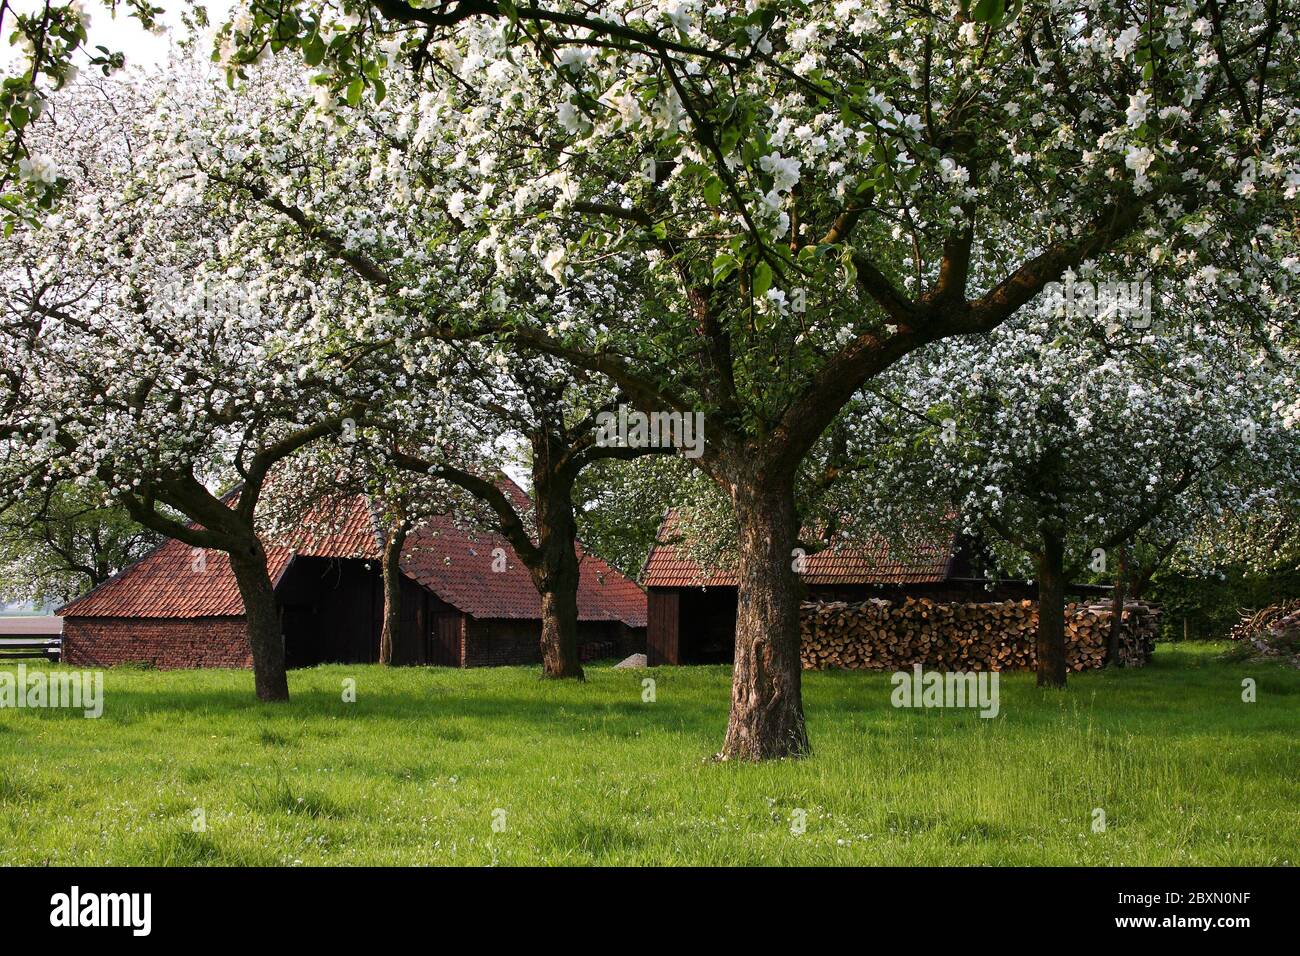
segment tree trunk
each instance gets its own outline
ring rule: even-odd
[[[1110,667],[1122,667],[1121,647],[1122,617],[1126,599],[1127,575],[1127,548],[1121,544],[1116,550],[1116,576],[1113,593],[1112,616],[1108,638],[1106,664]]]
[[[273,586],[270,579],[266,554],[260,542],[255,539],[231,553],[230,562],[244,604],[248,639],[252,654],[256,694],[261,701],[285,701],[289,699],[283,639]]]
[[[731,711],[720,759],[753,761],[805,755],[810,752],[802,705],[799,619],[802,584],[791,567],[798,531],[792,480],[779,480],[746,470],[744,476],[732,483],[733,506],[738,528],[738,579],[736,632]]]
[[[542,621],[541,648],[544,679],[585,679],[579,656],[577,628],[580,569],[576,552],[576,524],[572,501],[572,481],[566,477],[534,472],[535,508],[538,539],[538,567],[530,569],[535,586],[540,594]]]
[[[1039,620],[1036,644],[1038,687],[1066,687],[1066,661],[1064,631],[1064,544],[1062,534],[1046,530],[1043,534],[1042,550],[1036,557],[1038,578]]]
[[[382,570],[384,600],[383,619],[379,645],[379,664],[389,665],[393,664],[394,644],[400,640],[401,626],[401,581],[400,558],[407,535],[407,528],[403,525],[389,532],[384,547]]]
[[[584,672],[579,659],[577,637],[577,562],[574,558],[571,584],[568,579],[570,574],[566,571],[552,579],[555,583],[541,592],[542,620],[541,646],[543,657],[543,677],[584,679]]]

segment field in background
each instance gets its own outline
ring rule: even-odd
[[[1031,674],[1003,675],[999,718],[983,720],[973,712],[891,708],[889,674],[854,672],[807,673],[803,690],[816,755],[807,760],[748,767],[708,762],[726,727],[729,668],[591,669],[585,685],[544,684],[533,669],[449,670],[338,666],[291,672],[291,705],[257,705],[250,672],[108,670],[104,717],[89,721],[75,711],[0,710],[0,864],[56,864],[1294,864],[1300,861],[1300,672],[1273,665],[1226,664],[1215,659],[1223,645],[1162,645],[1148,669],[1072,675],[1066,692],[1039,691]],[[1258,703],[1241,702],[1242,678],[1258,681]],[[655,680],[656,702],[642,703],[642,679]],[[357,702],[340,699],[347,678],[356,680]],[[192,831],[196,808],[203,811],[207,832]],[[1092,830],[1097,808],[1105,812],[1106,832]]]

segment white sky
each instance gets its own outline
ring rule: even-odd
[[[179,12],[195,5],[192,0],[152,0],[153,5],[162,7],[166,12],[161,18],[170,30],[168,35],[156,36],[143,29],[138,21],[127,12],[125,5],[121,3],[115,17],[104,0],[82,0],[90,19],[88,48],[93,51],[96,46],[103,45],[111,51],[125,53],[128,67],[157,65],[166,59],[171,44],[183,35]],[[0,40],[0,70],[11,67],[18,55],[9,44],[9,36],[12,31],[10,22],[6,19],[3,36]],[[235,0],[207,0],[203,4],[207,9],[211,24],[220,24],[233,6]],[[9,4],[20,12],[27,13],[42,7],[42,0],[17,0]],[[89,58],[83,51],[74,62],[84,68]]]

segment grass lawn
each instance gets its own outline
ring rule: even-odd
[[[253,699],[251,673],[239,671],[158,672],[106,670],[103,718],[86,720],[79,711],[0,710],[0,863],[11,864],[1156,864],[1294,864],[1300,861],[1300,672],[1273,665],[1227,664],[1216,659],[1223,645],[1162,645],[1147,669],[1074,675],[1066,692],[1038,691],[1029,673],[1002,676],[1000,717],[981,720],[974,711],[893,709],[887,673],[827,672],[805,674],[805,701],[815,753],[810,759],[756,766],[711,763],[725,728],[730,674],[723,666],[625,671],[591,666],[586,684],[560,686],[539,681],[533,668],[461,670],[331,666],[290,673],[291,705],[260,705]],[[1258,702],[1242,703],[1241,680],[1257,680]],[[357,703],[341,701],[344,678],[356,679]],[[658,700],[643,704],[641,681],[654,678]],[[1094,807],[1105,810],[1106,832],[1093,832]],[[205,811],[206,833],[191,830],[195,808]],[[792,833],[796,810],[806,813],[806,832]],[[492,829],[497,808],[504,810],[504,830]]]

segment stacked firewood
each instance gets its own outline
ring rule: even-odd
[[[1036,666],[1037,603],[1029,600],[992,603],[945,603],[910,598],[900,603],[877,599],[860,602],[821,602],[803,604],[801,657],[804,668],[902,669],[917,664],[947,670],[1009,670]],[[1076,671],[1105,665],[1112,613],[1111,603],[1067,605],[1065,615],[1067,666]],[[1121,620],[1121,659],[1126,665],[1139,666],[1149,661],[1158,629],[1158,610],[1144,603],[1126,603]]]

